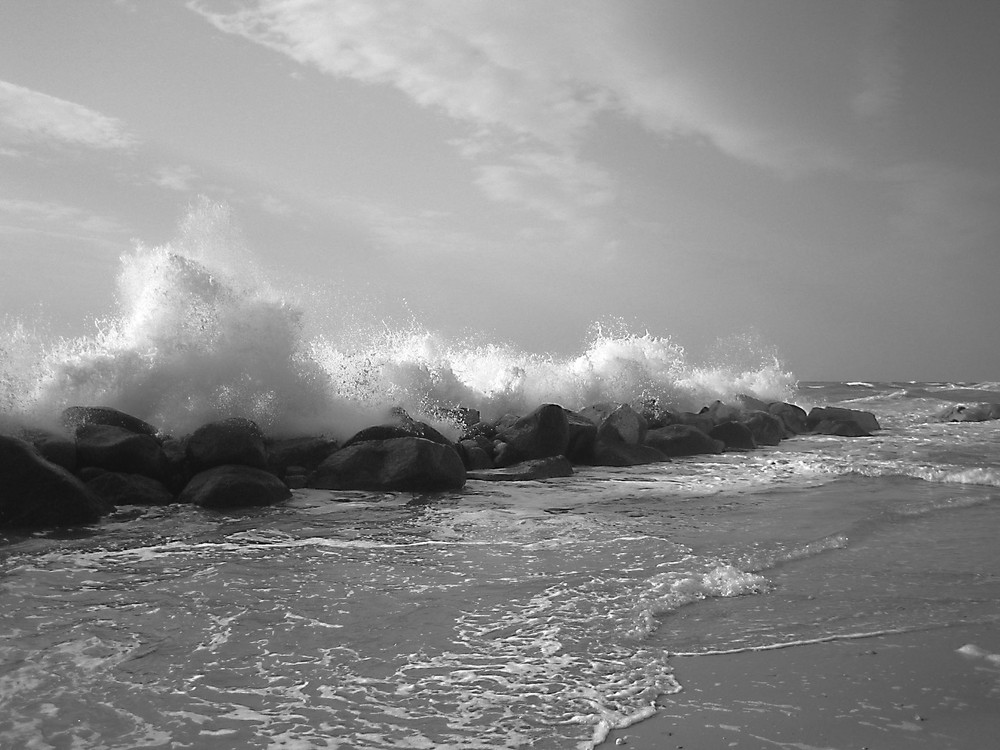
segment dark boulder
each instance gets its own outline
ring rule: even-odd
[[[391,410],[389,422],[365,428],[352,436],[341,447],[346,447],[355,443],[376,440],[386,440],[403,437],[415,437],[424,439],[444,445],[452,445],[452,441],[443,435],[438,430],[423,422],[415,420],[402,408],[396,407]]]
[[[750,430],[757,445],[778,445],[786,436],[786,431],[783,422],[776,416],[764,411],[752,411],[747,414],[742,421]]]
[[[714,439],[704,432],[693,426],[684,424],[674,424],[650,430],[646,434],[645,443],[655,448],[668,457],[685,456],[703,454],[717,454],[723,452],[725,445],[722,441]]]
[[[267,451],[263,436],[257,424],[250,419],[235,417],[209,423],[202,426],[189,436],[186,442],[186,456],[193,472],[197,473],[216,466],[229,465],[240,465],[263,469],[267,467]]]
[[[93,424],[118,427],[133,433],[155,437],[158,433],[157,428],[143,420],[110,407],[86,406],[74,406],[66,408],[62,413],[61,419],[64,426],[72,432],[80,427]]]
[[[578,413],[566,410],[569,437],[565,455],[573,464],[589,464],[593,462],[594,447],[597,437],[598,427],[594,422]]]
[[[592,465],[621,467],[664,462],[668,461],[668,457],[657,449],[648,445],[634,445],[622,442],[606,442],[598,441],[595,445],[593,463]]]
[[[872,413],[841,407],[815,407],[807,414],[806,425],[808,430],[815,430],[817,425],[825,420],[840,421],[855,421],[864,432],[870,433],[881,429],[876,417]]]
[[[338,448],[337,442],[330,438],[316,436],[278,439],[267,441],[267,469],[280,477],[284,477],[289,467],[300,467],[307,472],[312,472],[318,467],[320,463]]]
[[[18,438],[0,435],[0,528],[36,528],[68,526],[93,523],[112,509],[75,477],[64,468],[46,460],[31,444]]]
[[[64,434],[35,428],[26,428],[21,431],[22,438],[32,444],[46,460],[61,466],[71,472],[75,471],[77,467],[76,444],[75,440]]]
[[[790,403],[780,402],[775,402],[768,405],[767,411],[780,419],[784,425],[787,431],[793,435],[801,434],[807,431],[807,414],[802,408]]]
[[[451,447],[422,438],[402,437],[385,440],[377,440],[355,443],[337,451],[324,460],[309,480],[308,486],[321,489],[393,491],[442,491],[462,488],[466,479],[466,470],[456,450]]]
[[[641,445],[649,426],[644,417],[627,404],[622,404],[606,415],[598,427],[597,436],[597,441],[605,443],[619,442],[629,445]]]
[[[492,481],[535,481],[547,479],[572,476],[574,472],[570,461],[561,455],[546,458],[530,460],[512,465],[508,467],[470,471],[466,477],[471,480]]]
[[[703,408],[699,414],[709,417],[712,421],[713,425],[718,425],[726,422],[735,421],[740,421],[744,415],[744,411],[741,407],[724,403],[720,400],[716,400],[710,405]]]
[[[712,428],[709,433],[710,437],[723,442],[728,450],[751,450],[758,447],[750,428],[740,422],[734,421],[727,421],[719,424]]]
[[[482,447],[478,441],[473,439],[464,439],[459,442],[456,447],[463,462],[467,470],[476,470],[491,469],[495,466],[490,452]]]
[[[569,422],[566,412],[561,406],[554,404],[543,404],[531,412],[498,431],[498,438],[510,446],[508,453],[508,463],[565,454],[569,444]],[[499,457],[496,462],[500,464]]]
[[[100,470],[92,467],[86,470],[90,475],[84,479],[87,487],[108,504],[113,506],[126,505],[166,505],[174,502],[174,496],[163,483],[152,478],[138,474],[130,474]]]
[[[681,412],[677,414],[677,423],[689,425],[694,427],[708,434],[716,424],[708,413]]]
[[[243,465],[223,465],[210,468],[195,475],[180,494],[178,501],[208,508],[220,509],[271,505],[282,501],[289,497],[291,493],[287,486],[273,474],[259,468]]]
[[[166,476],[166,458],[159,442],[149,435],[136,433],[122,427],[89,422],[79,427],[76,434],[77,463],[79,467],[95,466],[110,471],[139,474],[161,480]]]

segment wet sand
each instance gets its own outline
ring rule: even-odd
[[[906,750],[917,747],[938,750],[982,750],[1000,746],[1000,625],[991,623],[800,645],[777,649],[727,654],[673,657],[675,675],[683,687],[680,693],[659,698],[657,715],[626,729],[612,731],[600,750],[623,745],[631,750],[697,750],[785,748],[797,750]]]

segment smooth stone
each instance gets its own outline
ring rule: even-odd
[[[149,435],[136,433],[122,427],[89,422],[77,428],[76,437],[77,463],[79,467],[95,466],[110,471],[135,474],[140,474],[160,480],[164,478],[167,466],[166,458],[159,442]]]
[[[716,425],[709,432],[709,436],[724,443],[727,450],[751,450],[756,448],[757,444],[750,428],[738,421],[728,421]]]
[[[330,455],[317,469],[310,479],[308,486],[314,488],[340,490],[408,491],[439,491],[459,489],[465,484],[466,470],[456,450],[449,446],[417,437],[402,437],[385,440],[363,441],[343,448]]]
[[[691,425],[681,424],[674,424],[650,430],[646,434],[645,443],[655,448],[668,457],[688,456],[702,454],[718,454],[723,452],[725,445],[722,441],[716,440],[701,430]]]
[[[112,509],[66,469],[47,460],[29,442],[10,436],[0,434],[0,528],[38,528],[70,526],[94,523]]]
[[[255,422],[246,418],[234,417],[205,424],[193,432],[186,441],[186,455],[193,472],[197,473],[216,466],[229,465],[242,465],[262,469],[267,467],[267,451],[261,430]]]
[[[289,497],[291,493],[287,486],[276,476],[262,469],[243,465],[223,465],[210,468],[195,475],[188,483],[178,498],[178,502],[194,504],[202,507],[219,509],[245,507],[265,506],[277,503]]]

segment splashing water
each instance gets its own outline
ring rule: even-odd
[[[386,324],[366,330],[325,330],[307,339],[303,333],[309,310],[288,301],[253,261],[227,207],[202,200],[182,223],[177,241],[156,248],[139,244],[122,258],[117,283],[117,315],[97,322],[97,334],[73,339],[44,340],[20,320],[7,323],[0,344],[4,353],[0,384],[0,414],[24,420],[52,421],[62,408],[75,404],[111,405],[180,435],[209,420],[230,416],[251,417],[272,434],[329,434],[341,437],[384,418],[387,409],[400,404],[412,414],[441,424],[440,415],[459,405],[477,409],[487,418],[527,411],[546,401],[576,409],[602,401],[645,403],[653,401],[670,408],[696,409],[711,401],[745,393],[768,399],[786,399],[795,381],[774,355],[735,357],[740,366],[694,366],[687,359],[683,348],[666,336],[629,332],[622,324],[595,325],[583,353],[569,357],[528,353],[506,344],[449,339],[414,322],[400,326]],[[758,364],[740,369],[755,357]]]

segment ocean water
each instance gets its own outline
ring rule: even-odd
[[[248,415],[276,435],[325,431],[343,437],[396,403],[452,432],[447,409],[459,404],[480,409],[486,418],[552,401],[574,408],[606,399],[691,408],[743,393],[810,406],[836,404],[874,412],[884,429],[869,439],[803,435],[773,447],[632,468],[580,468],[573,477],[542,482],[470,483],[461,492],[425,495],[297,490],[285,505],[222,514],[185,506],[121,508],[97,526],[0,536],[0,748],[591,748],[609,731],[653,715],[658,700],[683,688],[672,673],[672,657],[1000,620],[1000,501],[1000,422],[940,423],[934,416],[955,402],[1000,401],[999,383],[804,383],[785,372],[773,351],[752,338],[723,342],[715,360],[695,363],[666,336],[596,325],[576,356],[526,354],[509,345],[450,340],[411,324],[316,331],[301,300],[289,300],[236,262],[225,210],[204,205],[172,246],[137,249],[123,257],[118,310],[89,337],[69,341],[45,336],[29,321],[5,322],[0,426],[49,422],[68,403],[116,405],[179,434],[214,416]]]

